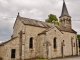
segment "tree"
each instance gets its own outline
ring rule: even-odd
[[[80,42],[80,35],[78,33],[77,37]]]
[[[58,19],[57,19],[56,15],[50,14],[49,16],[48,14],[48,18],[44,21],[46,22],[59,25]]]
[[[77,37],[79,41],[79,49],[80,47],[80,34],[78,34]]]

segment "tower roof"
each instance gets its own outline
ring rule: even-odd
[[[65,2],[65,0],[63,0],[63,4],[61,16],[59,17],[65,16],[69,16],[70,18],[70,16],[67,9]]]

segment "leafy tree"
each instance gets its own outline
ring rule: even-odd
[[[80,42],[80,35],[78,33],[77,37]]]
[[[79,41],[79,49],[80,47],[80,34],[78,34],[77,37]],[[80,49],[79,50],[80,52]]]
[[[48,18],[44,21],[46,22],[59,25],[58,19],[57,19],[56,15],[50,14],[49,16],[48,14]]]

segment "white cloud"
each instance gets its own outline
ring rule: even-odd
[[[11,0],[0,0],[0,29],[1,33],[0,36],[0,40],[6,40],[10,39],[11,34],[12,36],[12,31],[13,25],[15,21],[15,19],[17,15],[18,12],[20,12],[20,15],[24,17],[37,19],[42,20],[44,21],[48,16],[49,14],[53,14],[57,15],[58,18],[61,14],[62,5],[63,1],[62,3],[63,0],[15,0],[17,1]],[[79,9],[80,4],[80,0],[66,0],[66,4],[70,15],[72,18],[72,23],[74,31],[75,29],[78,33],[79,35],[80,33],[79,31],[80,29],[79,27],[80,25],[79,21],[73,21],[74,20],[80,20],[80,12],[79,14],[80,8]]]

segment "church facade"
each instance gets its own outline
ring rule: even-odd
[[[10,40],[7,41],[0,44],[0,59],[7,60],[25,60],[35,58],[50,58],[48,59],[59,57],[72,56],[79,55],[79,48],[78,48],[79,46],[77,38],[77,32],[72,29],[71,18],[71,17],[68,12],[65,2],[64,0],[63,4],[61,16],[59,18],[59,25],[56,25],[40,21],[28,18],[22,17],[18,14],[20,13],[18,13],[15,23],[13,27],[13,35],[12,35]]]

